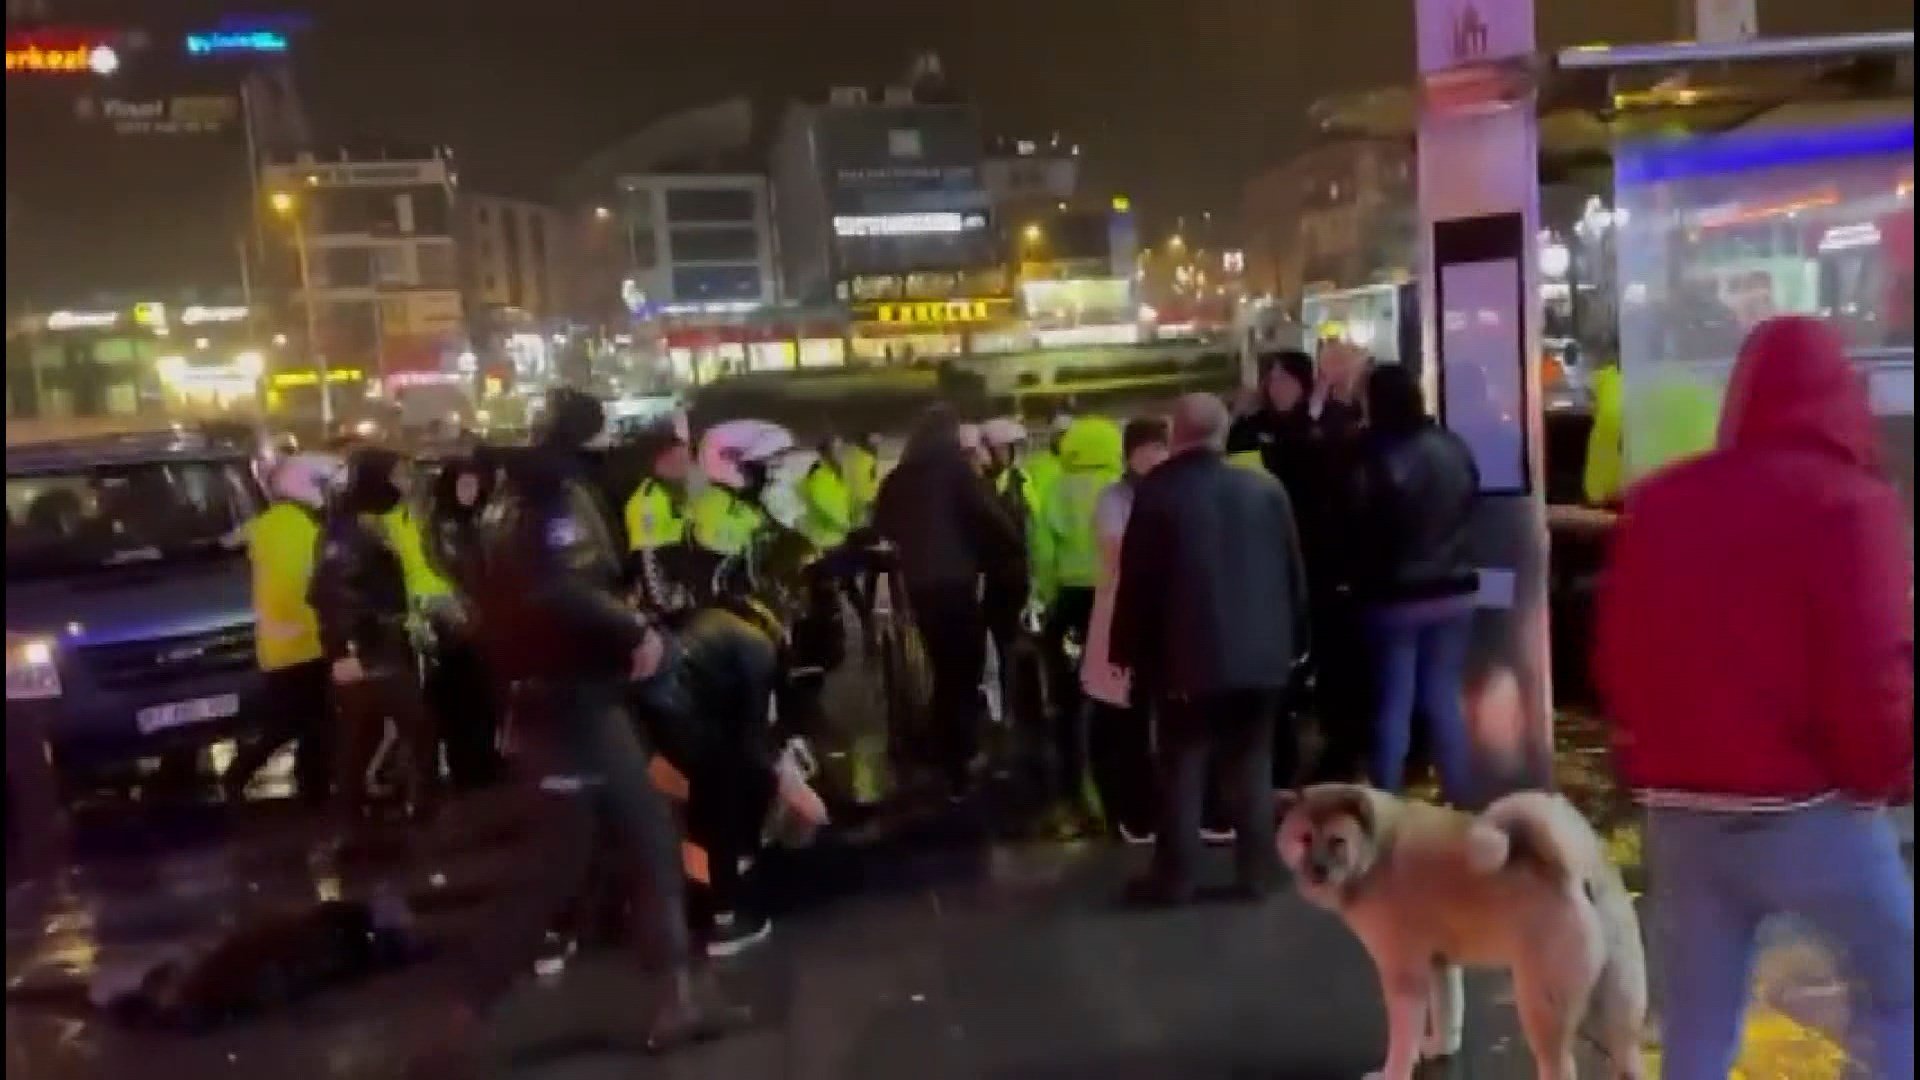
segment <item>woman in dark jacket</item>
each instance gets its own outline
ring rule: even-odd
[[[1368,426],[1353,474],[1350,523],[1354,563],[1353,590],[1362,607],[1374,662],[1376,701],[1371,780],[1389,792],[1402,787],[1416,710],[1429,725],[1428,740],[1448,798],[1458,804],[1473,805],[1471,749],[1463,708],[1462,687],[1478,581],[1471,556],[1469,526],[1480,478],[1468,445],[1426,415],[1421,387],[1411,370],[1396,364],[1378,366],[1367,375],[1366,392]]]
[[[493,783],[502,775],[502,761],[496,747],[499,713],[497,696],[469,616],[483,583],[484,559],[481,519],[493,495],[493,465],[476,457],[450,460],[441,470],[433,487],[429,525],[429,553],[440,573],[453,583],[459,599],[456,614],[436,620],[433,655],[426,682],[426,693],[444,743],[450,780],[457,789],[472,789]]]

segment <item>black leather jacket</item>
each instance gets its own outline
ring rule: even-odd
[[[327,516],[321,535],[307,597],[318,618],[323,654],[331,661],[354,655],[369,667],[403,656],[410,647],[406,626],[409,604],[402,564],[377,527],[361,515],[338,508]]]
[[[1395,603],[1451,597],[1474,592],[1478,586],[1468,531],[1478,488],[1478,473],[1469,448],[1456,434],[1437,424],[1429,423],[1405,435],[1370,434],[1365,439],[1351,477],[1351,536],[1355,555],[1353,587],[1360,599],[1374,603]]]
[[[633,650],[644,640],[646,622],[621,600],[622,560],[606,516],[583,471],[565,451],[534,447],[509,462],[507,488],[486,525],[486,575],[475,608],[490,651],[510,678],[577,679],[625,678]]]

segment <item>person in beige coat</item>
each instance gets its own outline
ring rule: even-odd
[[[1108,643],[1123,540],[1137,480],[1169,455],[1167,424],[1156,417],[1131,420],[1123,430],[1124,476],[1104,489],[1096,502],[1094,528],[1099,558],[1092,613],[1079,677],[1091,711],[1088,728],[1090,770],[1108,820],[1128,843],[1150,843],[1153,838],[1154,799],[1151,724],[1148,708],[1132,699],[1129,672],[1110,661]]]

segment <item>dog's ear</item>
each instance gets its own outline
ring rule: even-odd
[[[1284,822],[1289,813],[1302,802],[1302,794],[1295,789],[1276,789],[1273,793],[1273,808],[1274,818],[1277,823]]]
[[[1352,786],[1341,791],[1337,810],[1353,818],[1367,837],[1373,837],[1376,832],[1378,814],[1373,795],[1368,788],[1357,786]]]

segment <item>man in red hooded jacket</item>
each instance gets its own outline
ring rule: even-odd
[[[1876,1076],[1914,1076],[1914,896],[1885,807],[1910,800],[1913,780],[1912,565],[1901,498],[1875,467],[1873,420],[1865,388],[1830,329],[1810,319],[1782,318],[1759,325],[1742,348],[1727,391],[1715,449],[1657,473],[1629,490],[1599,602],[1596,681],[1616,727],[1619,768],[1649,810],[1646,845],[1652,894],[1649,936],[1661,959],[1665,1078],[1721,1078],[1732,1068],[1761,920],[1791,912],[1832,937],[1860,987],[1851,1011],[1856,1060]]]

